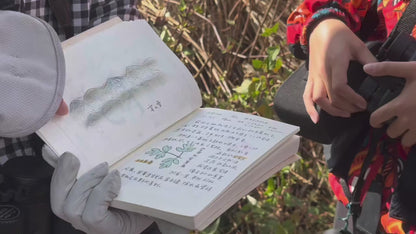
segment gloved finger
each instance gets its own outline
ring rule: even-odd
[[[106,176],[101,182],[100,184],[95,187],[88,198],[82,218],[84,224],[90,233],[104,234],[133,233],[140,233],[153,223],[153,220],[148,217],[141,214],[125,211],[109,207],[114,198],[118,195],[121,185],[121,179],[118,171],[113,171]]]
[[[156,224],[157,222],[158,227],[162,234],[188,234],[192,232],[190,230],[185,228],[171,223],[160,219],[155,219]]]
[[[92,227],[96,233],[118,233],[124,227],[123,223],[127,221],[122,219],[125,217],[120,216],[120,214],[109,212],[109,207],[112,200],[118,195],[121,185],[121,180],[120,175],[118,171],[114,171],[105,176],[104,179],[96,186],[95,186],[87,200],[84,211],[82,215],[82,220],[87,228]]]
[[[58,164],[59,156],[55,154],[51,148],[46,144],[44,144],[44,146],[42,148],[42,156],[45,161],[51,166],[55,168],[56,168],[57,164]]]
[[[64,214],[64,207],[65,201],[75,182],[78,171],[80,166],[80,162],[75,156],[70,153],[64,153],[58,160],[51,181],[50,198],[51,196],[51,207],[53,212],[59,217],[65,220],[67,220]]]
[[[82,221],[82,215],[84,211],[87,201],[94,187],[98,185],[108,173],[108,163],[101,163],[83,175],[76,181],[68,195],[63,206],[63,211],[65,216],[70,223],[76,228],[85,231],[85,227]]]

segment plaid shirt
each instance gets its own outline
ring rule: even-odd
[[[72,6],[72,14],[73,18],[72,23],[73,27],[73,31],[75,35],[89,28],[111,19],[113,17],[118,16],[124,20],[132,20],[140,18],[140,15],[136,7],[138,0],[68,0]],[[39,156],[41,153],[41,149],[43,142],[34,134],[29,136],[20,138],[0,138],[0,164],[4,164],[9,159],[20,156]],[[49,0],[15,0],[15,8],[24,13],[41,18],[50,24],[57,32],[61,40],[66,39],[65,32],[62,26],[58,22],[54,14],[49,7]]]

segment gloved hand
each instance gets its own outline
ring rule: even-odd
[[[83,231],[89,234],[138,234],[148,227],[154,221],[144,215],[120,210],[109,207],[110,203],[117,195],[120,189],[121,181],[118,171],[109,172],[108,164],[104,163],[100,164],[83,175],[77,181],[76,177],[80,166],[79,160],[73,155],[69,153],[65,153],[58,159],[54,173],[51,182],[51,207],[53,212],[62,219],[72,224],[75,228]],[[44,147],[43,154],[53,154],[49,148]]]
[[[89,234],[136,234],[140,233],[150,225],[155,220],[162,233],[184,234],[190,231],[162,220],[155,219],[136,213],[121,210],[109,207],[110,203],[117,195],[120,189],[121,183],[121,179],[118,171],[109,172],[108,164],[104,163],[100,164],[83,175],[77,180],[76,178],[80,165],[79,159],[70,153],[64,153],[61,157],[57,157],[49,147],[45,146],[42,151],[44,159],[55,168],[51,183],[51,203],[52,211],[60,218],[72,224],[75,228],[83,231]]]

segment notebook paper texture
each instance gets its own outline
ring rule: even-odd
[[[80,175],[102,161],[106,161],[112,164],[172,124],[196,109],[201,105],[201,96],[197,85],[189,72],[180,61],[160,39],[146,22],[142,20],[127,22],[121,22],[101,32],[97,32],[74,43],[70,41],[64,43],[64,52],[66,63],[67,81],[63,97],[70,107],[69,115],[56,117],[37,133],[47,142],[58,155],[68,151],[73,153],[84,162],[81,166]],[[119,35],[126,35],[121,40]],[[60,137],[63,133],[67,137]]]
[[[168,212],[190,216],[195,216],[217,196],[223,190],[247,170],[254,166],[259,159],[268,155],[267,153],[274,150],[282,144],[297,131],[297,127],[247,114],[218,109],[202,108],[186,119],[184,124],[168,131],[129,156],[129,160],[116,167],[120,170],[123,184],[121,191],[117,199],[126,202],[150,207]],[[279,160],[284,161],[288,157],[283,157]],[[188,205],[191,200],[192,205]]]

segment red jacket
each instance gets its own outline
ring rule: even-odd
[[[293,54],[299,58],[306,59],[308,52],[308,42],[310,34],[316,25],[323,20],[329,18],[336,18],[341,20],[348,25],[353,32],[358,33],[361,28],[364,18],[371,6],[372,0],[304,0],[289,17],[287,21],[287,37],[288,43]],[[377,10],[379,22],[374,31],[369,35],[368,40],[383,40],[389,35],[407,7],[409,0],[377,0]],[[413,30],[413,36],[416,36],[416,30]]]
[[[371,8],[372,0],[304,0],[288,18],[287,37],[288,43],[293,54],[298,58],[305,59],[308,57],[308,43],[309,37],[316,25],[323,20],[329,18],[335,18],[344,22],[351,30],[359,35],[366,15]],[[392,204],[391,197],[394,192],[397,185],[398,177],[401,172],[401,165],[407,161],[407,154],[409,149],[404,148],[400,143],[389,144],[385,151],[389,152],[389,157],[383,157],[387,153],[383,153],[379,142],[379,147],[369,168],[363,188],[362,201],[365,197],[365,193],[377,175],[382,175],[384,184],[383,195],[382,208],[380,216],[380,223],[385,232],[390,233],[416,233],[416,226],[411,225],[398,219],[391,217],[390,209]],[[368,41],[384,41],[392,31],[409,3],[409,0],[377,0],[377,12],[378,22],[376,26],[372,28],[367,38]],[[369,146],[364,143],[357,155],[355,155],[348,174],[347,183],[351,186],[354,180],[359,176],[364,159],[366,157]],[[349,202],[345,195],[341,184],[338,177],[330,173],[329,178],[329,182],[337,198],[345,205]],[[413,29],[412,35],[416,38],[416,30]]]

